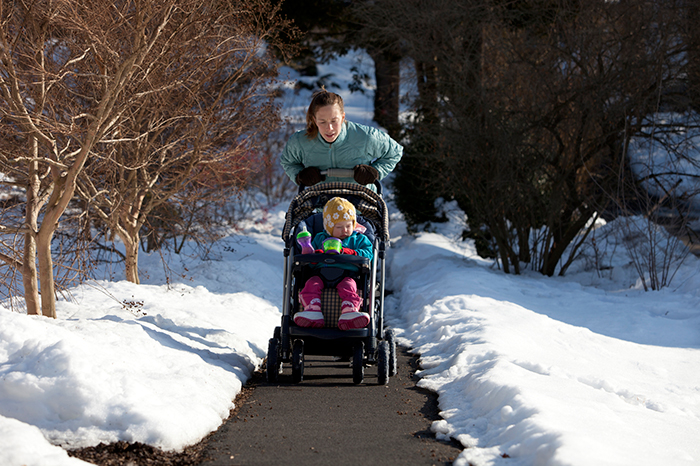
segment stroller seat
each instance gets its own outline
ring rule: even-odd
[[[297,270],[297,276],[298,284],[296,288],[299,293],[310,276],[320,276],[324,283],[324,288],[321,299],[321,309],[324,316],[325,328],[337,328],[337,323],[341,313],[341,306],[342,302],[335,287],[345,277],[350,277],[356,280],[359,297],[365,298],[365,281],[369,279],[369,262],[368,258],[364,264],[358,266],[358,271],[352,271],[337,267],[322,267],[318,268],[308,265],[301,267]],[[324,229],[322,213],[315,213],[300,223],[297,227],[295,233],[302,231],[304,226],[313,236]],[[359,215],[356,221],[366,229],[363,233],[373,244],[374,254],[376,254],[375,231],[373,224]],[[300,247],[296,243],[295,248],[295,254],[300,254]],[[301,307],[296,305],[296,312],[302,311]]]

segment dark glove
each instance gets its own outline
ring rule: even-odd
[[[344,247],[342,249],[342,253],[344,254],[357,255],[356,251],[352,249]]]
[[[312,186],[324,180],[322,176],[318,167],[306,167],[298,173],[296,178],[297,184],[307,186]]]
[[[366,185],[371,184],[378,180],[379,176],[378,170],[371,166],[363,164],[359,164],[353,168],[354,174],[354,180],[358,183],[362,185]]]

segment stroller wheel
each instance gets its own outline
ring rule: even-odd
[[[280,344],[278,338],[271,338],[269,341],[266,368],[266,379],[268,383],[273,383],[277,382],[281,366],[280,355]]]
[[[294,341],[292,355],[292,378],[294,383],[299,383],[303,380],[304,362],[304,357],[303,353],[304,345],[304,341],[299,339]]]
[[[386,340],[380,342],[378,346],[377,363],[378,385],[385,385],[388,383],[389,375],[389,368],[390,354],[389,345]]]
[[[393,330],[389,328],[385,332],[384,338],[387,342],[389,347],[390,354],[389,359],[389,371],[388,373],[390,377],[396,375],[398,370],[397,365],[396,340],[395,334]]]
[[[353,360],[352,364],[353,372],[353,383],[358,384],[362,383],[364,378],[364,343],[361,341],[354,346],[353,353]]]

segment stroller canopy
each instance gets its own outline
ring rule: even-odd
[[[334,197],[342,197],[354,204],[358,212],[366,219],[372,222],[375,227],[377,237],[384,241],[389,241],[388,218],[388,213],[386,205],[382,197],[375,192],[361,185],[342,182],[331,182],[317,184],[306,189],[297,195],[290,204],[285,219],[285,223],[281,238],[287,243],[292,233],[298,224],[312,214],[319,208],[323,208],[327,201]]]

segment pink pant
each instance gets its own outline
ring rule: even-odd
[[[342,302],[348,302],[352,304],[354,311],[358,311],[362,303],[362,299],[357,292],[357,286],[355,280],[349,277],[344,277],[336,288]],[[302,305],[305,307],[315,299],[321,299],[322,291],[325,287],[321,277],[315,276],[308,279],[304,287],[300,292]]]

